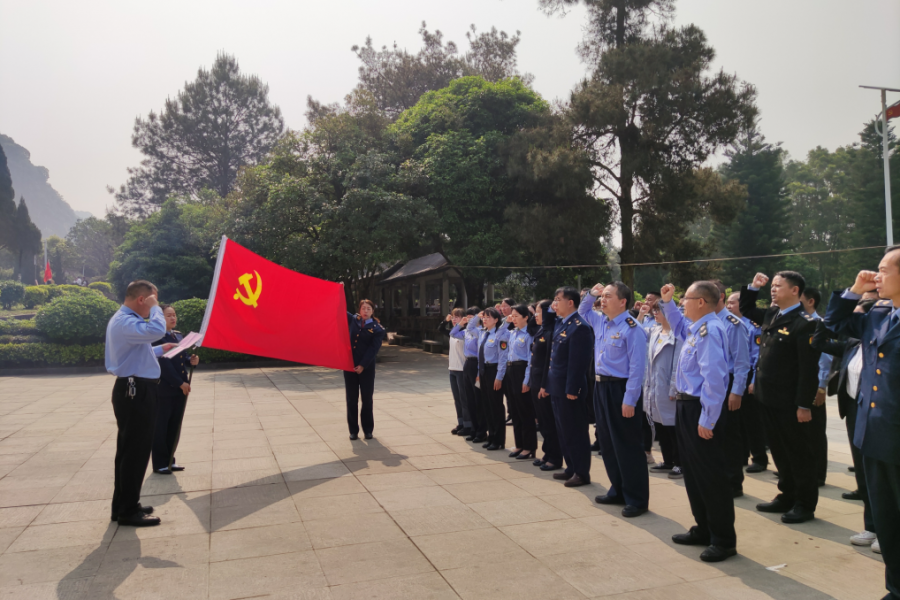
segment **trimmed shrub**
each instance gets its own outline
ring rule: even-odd
[[[0,335],[10,335],[14,336],[19,335],[34,335],[38,333],[35,323],[33,319],[8,319],[4,320],[0,320]]]
[[[25,308],[32,309],[38,306],[45,304],[50,301],[50,293],[47,286],[26,286],[23,301]]]
[[[21,282],[11,280],[0,281],[0,304],[7,310],[11,309],[13,305],[20,303],[24,297],[25,293],[25,287]]]
[[[112,287],[110,283],[98,281],[90,283],[87,287],[88,288],[99,292],[105,295],[110,296],[112,293]]]
[[[0,368],[29,367],[78,366],[104,365],[104,343],[96,343],[82,346],[47,343],[11,343],[9,344],[0,344]]]
[[[119,309],[119,305],[95,292],[90,291],[90,295],[65,295],[54,300],[40,309],[35,318],[37,330],[53,342],[68,343],[90,343],[99,341],[104,339],[107,324],[115,312]]]

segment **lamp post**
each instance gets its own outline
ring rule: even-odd
[[[881,132],[883,140],[884,181],[885,189],[885,202],[887,245],[890,246],[894,245],[893,239],[890,176],[889,158],[888,117],[888,108],[886,102],[886,91],[900,92],[900,89],[861,85],[860,88],[881,90],[881,104],[882,108],[881,117]]]

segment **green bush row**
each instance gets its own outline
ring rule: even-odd
[[[38,333],[35,323],[33,319],[8,319],[4,320],[0,320],[0,335],[9,335],[13,336],[18,335],[34,335]]]
[[[25,293],[25,286],[20,282],[13,280],[4,280],[0,282],[0,303],[5,309],[10,310],[12,306],[21,302]]]
[[[112,316],[118,311],[120,305],[95,292],[89,290],[87,294],[62,295],[53,300],[48,304],[40,308],[34,320],[38,331],[51,341],[62,343],[89,343],[98,342],[104,339],[107,325]]]
[[[46,343],[11,343],[9,344],[0,344],[0,368],[76,366],[85,366],[104,365],[104,343],[97,343],[83,346]]]

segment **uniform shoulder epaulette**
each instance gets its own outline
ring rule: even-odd
[[[182,334],[181,333],[179,330],[172,330],[172,333]]]
[[[812,316],[807,313],[804,312],[803,315],[806,319],[808,321],[815,321],[816,319]]]
[[[633,328],[636,327],[636,322],[630,317],[626,317],[626,322],[628,323],[629,327]]]
[[[572,320],[577,327],[583,323],[576,317],[575,316]]]
[[[708,333],[708,331],[706,323],[705,323],[703,324],[702,324],[698,331],[699,336],[701,337],[705,337]]]
[[[741,324],[741,321],[738,319],[732,314],[727,314],[726,318],[729,322],[736,326]]]
[[[750,320],[751,325],[756,328],[759,328],[760,326],[759,324],[752,320]]]

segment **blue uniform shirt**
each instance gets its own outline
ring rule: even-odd
[[[833,356],[822,351],[818,364],[818,376],[819,388],[827,389],[828,378],[833,360]],[[817,312],[813,312],[810,316],[817,320],[824,320]]]
[[[742,397],[747,385],[750,369],[749,346],[749,332],[740,320],[726,309],[722,309],[717,315],[725,327],[727,343],[726,358],[728,365],[728,372],[734,376],[731,392]]]
[[[521,361],[527,361],[528,365],[526,368],[524,382],[527,384],[529,380],[531,367],[530,363],[531,349],[533,338],[527,331],[527,326],[520,329],[514,329],[509,332],[508,341],[508,362]]]
[[[152,307],[148,321],[144,320],[138,313],[123,305],[112,317],[107,325],[105,351],[105,364],[108,372],[119,377],[138,377],[157,380],[160,376],[160,368],[156,357],[163,355],[163,346],[154,347],[150,345],[164,336],[166,332],[166,323],[161,309],[157,306]]]
[[[508,359],[508,342],[510,332],[502,322],[498,328],[494,329],[484,329],[481,333],[479,347],[483,347],[484,353],[484,362],[481,361],[480,352],[479,355],[479,372],[483,371],[485,363],[499,365],[495,379],[502,382],[506,370]],[[489,382],[482,382],[483,386]]]
[[[477,315],[470,319],[464,330],[459,323],[450,331],[450,336],[459,339],[464,340],[464,356],[467,358],[478,358],[478,348],[480,336],[480,328],[479,330],[480,320]]]
[[[758,361],[760,342],[761,344],[761,327],[746,317],[740,317],[747,328],[749,336],[749,353],[751,368],[749,375],[747,384],[748,386],[755,381],[755,368]]]
[[[634,407],[640,398],[647,355],[647,333],[626,311],[611,320],[604,315],[594,312],[592,308],[595,297],[587,293],[578,308],[579,315],[593,327],[595,337],[594,350],[595,374],[620,378],[627,378],[626,387],[623,403]]]
[[[702,407],[699,425],[712,430],[719,418],[725,399],[729,375],[726,355],[727,339],[723,323],[715,313],[710,313],[685,328],[685,319],[671,301],[660,304],[673,329],[685,342],[678,363],[676,378],[676,388],[682,393],[699,397]]]

